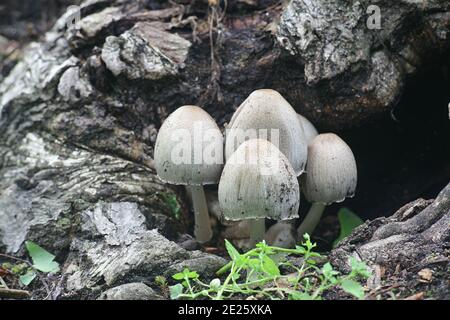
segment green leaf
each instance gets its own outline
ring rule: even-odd
[[[172,277],[173,279],[178,280],[183,280],[184,278],[184,273],[181,272],[181,273],[174,274]]]
[[[300,255],[304,255],[306,253],[306,249],[304,247],[296,245],[295,249],[295,253]]]
[[[240,257],[241,256],[237,250],[234,247],[228,240],[225,240],[225,243],[226,249],[228,253],[232,260],[233,260],[237,261]]]
[[[291,292],[289,295],[289,300],[314,300],[314,298],[312,296],[305,292]]]
[[[263,271],[264,271],[271,276],[278,276],[280,275],[280,271],[277,265],[271,258],[266,255],[262,256],[262,267]]]
[[[233,273],[231,276],[231,277],[233,281],[236,281],[242,276],[238,273]]]
[[[173,279],[178,280],[182,280],[187,278],[190,279],[197,279],[199,276],[197,272],[195,271],[190,271],[189,268],[185,268],[182,272],[174,274],[172,277]]]
[[[333,247],[336,247],[339,242],[346,237],[357,227],[362,224],[363,224],[363,221],[354,213],[347,208],[341,208],[338,213],[338,218],[340,225],[340,234],[337,239],[333,242]]]
[[[364,298],[364,290],[362,286],[357,282],[353,280],[348,279],[344,279],[341,283],[341,286],[344,291],[350,294],[351,294],[357,298],[360,299]]]
[[[261,269],[260,261],[259,259],[251,258],[253,259],[248,259],[247,262],[248,266],[256,271],[260,271]]]
[[[173,286],[171,286],[169,287],[170,297],[172,300],[178,299],[179,296],[183,293],[183,289],[184,289],[182,284],[177,284]]]
[[[354,257],[350,257],[350,263],[353,274],[354,273],[364,278],[367,278],[371,276],[371,272],[369,270],[367,266],[363,261],[359,261]]]
[[[260,250],[260,252],[267,254],[273,254],[275,252],[273,248],[266,243],[265,240],[262,240],[262,241],[256,244],[256,248],[259,248]]]
[[[322,268],[322,273],[327,280],[334,284],[337,282],[336,276],[340,273],[336,271],[335,271],[329,262],[325,263]]]
[[[25,245],[33,261],[33,266],[38,270],[44,272],[59,272],[59,264],[53,260],[56,257],[38,245],[31,241],[26,241]]]
[[[313,243],[311,242],[309,234],[305,233],[303,236],[303,237],[305,240],[305,242],[301,244],[308,250],[309,251],[310,251],[314,248],[316,247],[316,243]]]
[[[27,271],[27,273],[19,277],[20,282],[24,285],[27,286],[37,277],[36,273],[32,270],[31,269]]]
[[[190,279],[195,279],[199,278],[199,274],[195,271],[192,271],[187,273],[187,277]]]

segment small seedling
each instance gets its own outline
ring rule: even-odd
[[[25,245],[26,245],[27,250],[32,259],[33,263],[30,267],[26,268],[26,272],[22,274],[19,278],[22,284],[27,286],[35,279],[37,275],[37,271],[48,273],[55,273],[59,271],[59,265],[54,259],[56,257],[38,245],[31,241],[26,241]]]

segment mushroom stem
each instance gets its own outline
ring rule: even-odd
[[[265,235],[265,219],[254,219],[251,221],[250,232],[250,242],[252,246],[260,242],[264,239]]]
[[[212,231],[208,211],[206,199],[203,186],[190,186],[191,191],[192,195],[192,201],[194,209],[195,215],[195,225],[194,232],[197,242],[204,243],[208,241],[212,238]]]
[[[326,205],[323,203],[314,202],[316,203],[313,203],[310,209],[305,218],[297,230],[299,239],[302,240],[305,233],[307,233],[310,235],[313,233],[316,227],[320,220]]]

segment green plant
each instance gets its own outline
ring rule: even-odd
[[[56,257],[38,245],[31,241],[26,241],[25,245],[29,254],[32,258],[33,264],[26,268],[26,272],[21,274],[19,278],[22,284],[28,285],[35,279],[37,275],[37,271],[48,273],[54,273],[59,271],[59,264],[53,260]]]
[[[156,276],[154,281],[156,285],[161,286],[167,286],[167,279],[163,276]]]
[[[168,194],[163,194],[163,196],[164,200],[168,207],[171,213],[176,220],[180,219],[181,215],[181,208],[179,203],[178,202],[176,195],[167,193]]]
[[[339,242],[349,235],[355,228],[364,223],[357,215],[347,208],[341,208],[338,212],[338,218],[340,226],[340,234],[337,239],[333,242],[333,248],[337,246]]]
[[[255,248],[243,254],[239,253],[230,242],[226,240],[226,248],[231,259],[232,260],[216,273],[224,279],[215,278],[209,284],[201,281],[198,273],[187,268],[172,277],[180,282],[170,287],[170,295],[172,299],[212,299],[217,300],[230,299],[237,296],[244,298],[250,296],[267,299],[315,300],[321,299],[324,292],[334,287],[340,287],[346,292],[360,299],[364,297],[364,289],[357,280],[367,278],[370,274],[363,262],[359,262],[355,259],[351,259],[351,272],[347,275],[342,275],[334,269],[328,262],[320,266],[319,261],[324,259],[325,257],[313,251],[316,245],[310,241],[309,235],[305,234],[305,242],[293,249],[288,249],[270,246],[263,241],[257,244]],[[301,262],[295,264],[287,259],[289,255],[302,257]]]

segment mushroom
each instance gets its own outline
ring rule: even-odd
[[[250,235],[251,220],[241,220],[239,221],[226,221],[225,224],[227,225],[225,229],[222,234],[225,239],[232,240],[230,239],[236,240],[249,239]]]
[[[161,127],[156,140],[154,156],[155,160],[155,167],[158,177],[164,182],[177,185],[184,185],[190,188],[195,215],[195,228],[194,233],[198,242],[205,243],[211,239],[212,233],[206,200],[203,186],[209,184],[217,184],[223,167],[223,135],[212,117],[200,107],[194,106],[182,106],[169,115]]]
[[[284,248],[290,248],[294,247],[296,242],[295,233],[295,229],[293,223],[294,220],[287,220],[278,222],[270,227],[266,233],[265,238],[266,242],[270,245],[279,247]]]
[[[271,141],[289,160],[297,176],[299,176],[304,170],[307,157],[307,148],[301,123],[298,119],[296,112],[292,107],[277,91],[269,89],[262,89],[252,92],[248,97],[235,112],[230,122],[226,131],[226,140],[225,153],[227,161],[236,149],[246,140],[259,138]]]
[[[306,174],[300,178],[302,189],[306,198],[312,205],[304,220],[297,230],[298,235],[301,239],[304,233],[312,234],[320,219],[326,205],[344,201],[346,197],[353,197],[356,188],[357,180],[357,170],[355,158],[349,146],[343,140],[333,133],[319,134],[308,146],[308,157],[306,170]]]
[[[225,165],[219,184],[218,192],[220,205],[225,219],[234,221],[252,219],[250,230],[250,242],[254,244],[264,239],[265,231],[265,218],[280,220],[292,219],[298,217],[299,199],[299,186],[295,172],[287,158],[269,141],[261,139],[251,139],[241,144],[229,158]]]
[[[297,114],[298,118],[301,123],[303,130],[305,140],[308,146],[312,141],[319,133],[315,127],[307,118],[300,114]]]

